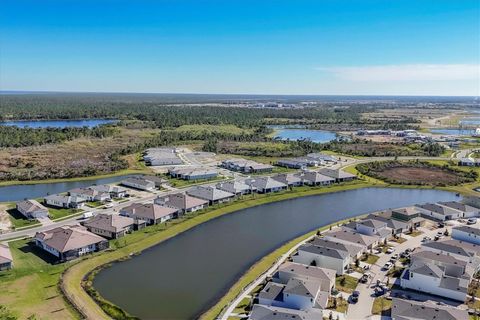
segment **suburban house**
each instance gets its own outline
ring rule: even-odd
[[[471,243],[478,245],[480,245],[480,229],[478,228],[477,228],[464,225],[463,226],[459,226],[452,228],[452,232],[451,237],[456,240],[463,241]]]
[[[19,212],[28,219],[48,218],[48,209],[46,208],[36,200],[24,200],[26,201],[21,201],[16,203],[16,208],[18,212]]]
[[[357,176],[339,169],[322,168],[318,171],[322,174],[332,178],[335,179],[335,182],[342,182],[351,181],[357,178]]]
[[[401,287],[449,298],[454,300],[465,301],[467,294],[469,284],[472,274],[466,268],[466,262],[457,259],[451,256],[443,254],[439,254],[429,251],[421,251],[412,255],[410,266],[403,272],[400,278],[400,285]]]
[[[164,185],[168,184],[169,182],[168,180],[163,178],[159,176],[153,175],[144,175],[140,177],[144,179],[144,180],[152,182],[155,184],[155,188],[160,188]]]
[[[249,316],[248,320],[281,320],[285,319],[300,320],[317,320],[323,318],[323,314],[321,310],[314,309],[306,310],[298,310],[278,307],[255,304]]]
[[[424,302],[411,300],[407,300],[396,298],[392,298],[391,316],[392,320],[408,320],[412,319],[423,320],[431,320],[435,319],[442,320],[466,320],[470,319],[469,316],[468,311],[455,307],[444,304],[440,304],[433,301],[426,301]]]
[[[216,185],[216,188],[236,195],[242,195],[251,193],[257,189],[255,188],[250,186],[241,181],[236,180],[232,180],[232,181],[221,182]]]
[[[369,250],[379,244],[379,237],[375,236],[371,236],[345,229],[336,231],[324,233],[324,238],[327,240],[339,242],[347,244],[355,244],[360,245]]]
[[[165,222],[174,218],[178,215],[178,209],[164,206],[156,204],[146,204],[134,203],[120,210],[120,215],[132,218],[136,220],[141,220],[146,221],[147,225],[152,225],[161,223]]]
[[[273,179],[286,185],[290,187],[294,187],[303,185],[303,182],[301,178],[294,174],[290,173],[286,173],[282,174],[279,174],[271,177]]]
[[[200,210],[208,206],[208,201],[194,197],[184,193],[177,193],[175,194],[171,194],[159,197],[154,200],[154,203],[160,205],[176,209],[179,211],[179,214],[183,214]]]
[[[337,250],[344,251],[348,252],[349,256],[351,257],[352,261],[356,259],[361,257],[364,251],[364,247],[362,245],[356,244],[351,244],[332,241],[323,238],[315,237],[310,243],[313,245]]]
[[[47,196],[44,198],[44,202],[46,205],[63,208],[81,208],[85,204],[86,200],[85,198],[74,196],[68,196],[56,194],[55,195],[51,195]]]
[[[227,202],[231,200],[235,197],[235,194],[225,191],[216,188],[212,186],[194,186],[185,192],[189,195],[200,199],[207,200],[209,203],[211,205],[219,203]]]
[[[115,239],[119,238],[123,236],[127,233],[133,231],[135,222],[133,218],[123,216],[114,214],[110,215],[106,214],[99,214],[82,223],[87,229],[87,230],[95,234],[111,239]]]
[[[258,177],[254,178],[246,179],[245,182],[246,184],[256,188],[258,193],[263,193],[278,192],[287,188],[287,185],[276,180],[270,177]]]
[[[462,158],[458,161],[458,165],[461,166],[469,166],[471,167],[480,165],[480,161],[476,160],[478,159],[468,158]]]
[[[393,218],[391,215],[391,211],[389,210],[390,211],[378,212],[374,214],[369,214],[366,218],[366,219],[379,221],[384,223],[386,224],[388,229],[390,230],[392,235],[396,235],[407,232],[409,230],[409,226],[410,226],[407,222],[398,220]]]
[[[425,225],[425,220],[422,216],[422,212],[420,208],[413,206],[409,206],[411,207],[407,207],[392,209],[391,212],[391,218],[397,220],[407,222],[410,228],[411,227],[415,228],[421,226]]]
[[[106,249],[109,247],[109,241],[86,230],[86,228],[81,226],[75,226],[65,226],[59,227],[43,232],[37,232],[34,239],[37,246],[55,256],[61,261],[65,261],[77,258],[85,254]]]
[[[139,177],[131,177],[126,179],[121,182],[122,185],[125,186],[136,189],[146,191],[151,191],[155,189],[155,183],[152,181]]]
[[[281,159],[276,162],[277,165],[280,166],[288,168],[297,169],[305,169],[305,168],[318,165],[318,161],[313,160],[308,158],[292,158],[290,159]]]
[[[452,239],[447,240],[439,241],[434,241],[426,242],[422,244],[422,249],[423,249],[438,253],[452,256],[458,259],[469,262],[478,261],[480,254],[480,246],[478,245],[463,241]]]
[[[465,218],[476,217],[480,216],[480,209],[460,202],[452,201],[448,201],[450,202],[439,202],[438,204],[443,206],[446,207],[454,209],[463,213],[461,217]]]
[[[177,165],[184,163],[178,156],[175,148],[151,148],[144,151],[143,159],[146,165],[154,166]]]
[[[319,153],[311,153],[306,155],[307,158],[318,162],[320,164],[328,163],[332,163],[334,164],[340,161],[339,160],[339,159],[333,156],[325,154]]]
[[[462,217],[462,212],[453,208],[444,206],[434,203],[429,203],[425,204],[415,205],[421,213],[423,217],[435,220],[443,221],[455,219]]]
[[[69,191],[69,195],[75,197],[83,198],[91,202],[96,201],[103,202],[109,199],[110,199],[110,194],[106,192],[100,192],[94,189],[88,188],[77,188]]]
[[[302,245],[298,248],[297,253],[292,257],[294,262],[309,265],[335,270],[338,275],[343,275],[348,266],[352,262],[348,251],[326,247],[321,247],[308,243]]]
[[[315,171],[305,171],[301,173],[296,175],[303,181],[303,184],[311,186],[328,185],[329,185],[335,182],[335,179],[319,173]]]
[[[218,172],[214,170],[209,169],[195,168],[173,168],[168,171],[169,175],[173,178],[176,178],[186,180],[203,180],[216,178],[218,176]]]
[[[230,170],[235,171],[246,173],[267,173],[273,171],[273,166],[266,164],[260,163],[250,160],[237,158],[233,159],[230,159],[222,161],[221,166],[225,168]]]
[[[321,281],[320,290],[330,293],[335,286],[336,271],[331,269],[324,268],[291,262],[287,261],[281,265],[276,273],[272,279],[272,281],[279,283],[286,284],[290,279],[295,278]]]
[[[111,198],[123,198],[128,194],[128,190],[125,188],[119,186],[105,184],[101,185],[95,185],[88,188],[95,190],[100,193],[109,193]]]
[[[0,271],[11,269],[13,264],[13,260],[8,244],[4,244],[0,243]]]
[[[282,284],[271,282],[267,283],[265,287],[258,295],[259,304],[279,307],[300,310],[309,310],[313,308],[322,309],[326,309],[330,292],[321,291],[322,282],[318,280],[301,278],[290,278],[286,284]]]
[[[379,237],[379,241],[381,242],[388,238],[392,234],[391,230],[387,228],[387,223],[374,219],[363,219],[363,220],[352,222],[345,227],[352,229],[361,234],[369,236],[375,236]]]

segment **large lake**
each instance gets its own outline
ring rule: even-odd
[[[102,119],[82,119],[78,120],[47,120],[29,121],[25,120],[7,121],[1,121],[0,125],[9,126],[15,126],[23,128],[29,127],[30,128],[44,128],[51,127],[55,128],[78,127],[88,127],[90,128],[105,124],[115,123],[118,120]]]
[[[5,186],[0,186],[0,202],[5,202],[20,201],[26,199],[33,199],[45,196],[51,194],[62,193],[75,188],[83,187],[87,187],[92,185],[107,184],[118,182],[131,175],[125,175],[123,176],[118,176],[106,178],[94,179],[79,181],[64,182],[48,183],[32,184]]]
[[[325,143],[336,139],[336,133],[329,131],[320,130],[298,129],[300,128],[295,129],[281,128],[282,129],[277,129],[276,133],[275,138],[279,138],[283,140],[295,140],[293,141],[307,139],[317,143]]]
[[[94,280],[94,286],[102,296],[130,313],[143,319],[195,319],[220,299],[237,280],[244,273],[258,260],[288,241],[315,229],[342,219],[378,210],[428,202],[460,199],[450,192],[420,189],[367,188],[362,189],[305,197],[268,204],[246,209],[211,220],[158,245],[146,250],[142,254],[124,262],[118,262],[100,272]]]

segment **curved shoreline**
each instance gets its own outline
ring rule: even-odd
[[[269,203],[306,196],[318,195],[371,187],[382,187],[419,188],[414,186],[403,186],[379,184],[358,180],[354,182],[326,187],[303,187],[304,189],[283,192],[276,194],[268,194],[227,204],[199,214],[184,220],[178,221],[166,229],[152,234],[115,251],[103,252],[81,261],[65,271],[64,277],[66,285],[67,297],[73,305],[89,314],[91,318],[100,319],[106,319],[107,315],[87,292],[82,285],[85,281],[85,277],[93,271],[113,262],[120,260],[154,246],[179,234],[187,231],[203,223],[224,215],[234,213],[240,210]],[[242,290],[246,286],[269,268],[281,254],[309,235],[307,234],[290,241],[253,264],[251,268],[244,273],[223,297],[214,305],[201,315],[201,319],[214,319]],[[421,187],[418,189],[436,189],[458,193],[459,189],[449,188],[431,188]],[[101,301],[121,309],[100,296]],[[339,224],[337,220],[333,225]],[[329,228],[330,224],[324,227]],[[253,276],[255,277],[248,281]]]
[[[73,265],[64,272],[63,276],[66,294],[66,298],[74,305],[76,309],[80,310],[86,314],[88,318],[97,319],[108,319],[107,315],[82,287],[85,277],[94,270],[106,265],[120,260],[154,246],[179,234],[187,231],[201,224],[221,216],[237,212],[242,209],[258,206],[263,204],[307,196],[371,187],[375,187],[375,185],[362,181],[355,181],[355,182],[327,187],[304,187],[305,189],[296,190],[273,194],[261,195],[263,196],[256,195],[256,198],[238,201],[219,207],[214,208],[211,210],[172,224],[168,228],[143,237],[137,241],[131,243],[126,246],[112,251],[102,252],[88,257]],[[141,238],[141,233],[135,233]]]

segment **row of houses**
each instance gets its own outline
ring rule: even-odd
[[[181,168],[172,168],[168,170],[168,174],[173,178],[176,178],[186,180],[204,180],[213,179],[217,177],[219,173],[215,170],[206,168],[185,168],[179,167]]]
[[[150,175],[144,175],[142,176],[133,176],[121,181],[121,185],[131,188],[144,191],[152,191],[159,188],[163,185],[168,184],[168,181],[158,176]]]
[[[233,159],[228,159],[221,162],[220,166],[229,170],[238,172],[247,173],[267,173],[272,172],[273,166],[266,164],[260,163],[252,160],[248,160],[240,158],[235,158]]]
[[[143,157],[145,164],[151,166],[158,166],[175,165],[179,165],[184,163],[177,154],[177,150],[174,148],[151,148],[144,151]]]
[[[38,219],[47,218],[49,213],[47,206],[62,208],[81,208],[87,202],[92,202],[96,201],[103,202],[113,198],[124,198],[128,193],[127,189],[117,186],[104,184],[106,185],[96,185],[84,188],[78,188],[70,190],[67,194],[55,194],[44,197],[43,204],[33,199],[21,201],[16,203],[16,210],[28,219]]]
[[[299,157],[286,159],[281,159],[276,162],[276,165],[289,168],[298,169],[306,169],[307,167],[311,167],[328,164],[333,164],[338,163],[339,159],[335,157],[328,155],[320,153],[310,153],[303,157]]]
[[[468,289],[475,273],[479,270],[480,264],[480,247],[478,239],[480,233],[480,229],[467,226],[460,226],[452,229],[452,235],[451,239],[439,241],[430,241],[423,243],[419,250],[417,250],[411,255],[409,267],[404,270],[400,278],[400,287],[414,290],[463,302],[467,300]]]

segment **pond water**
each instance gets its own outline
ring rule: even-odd
[[[474,135],[475,130],[467,129],[430,129],[431,133],[435,134],[448,135],[454,135],[471,136],[473,133]]]
[[[132,175],[125,175],[121,176],[117,176],[113,177],[78,181],[49,183],[45,183],[26,185],[0,186],[0,202],[5,202],[20,201],[26,199],[33,199],[45,196],[51,194],[62,193],[75,188],[86,187],[96,184],[108,184],[118,182]]]
[[[320,130],[298,129],[278,129],[276,132],[275,138],[279,138],[283,140],[294,140],[294,141],[306,139],[310,140],[317,143],[325,143],[336,139],[336,134],[335,132]]]
[[[115,263],[110,267],[101,271],[94,279],[94,286],[102,296],[133,315],[143,319],[195,319],[222,297],[241,275],[245,273],[254,263],[286,242],[315,229],[342,219],[378,210],[428,202],[459,200],[453,193],[435,190],[382,188],[367,188],[299,198],[272,203],[246,209],[211,220],[158,245],[146,250],[141,254],[127,261]]]
[[[465,118],[460,121],[460,125],[480,125],[480,118],[475,118],[471,117],[473,118]]]
[[[34,121],[26,120],[4,121],[0,122],[0,125],[7,126],[15,126],[23,128],[29,127],[30,128],[44,128],[51,127],[55,128],[78,127],[88,127],[90,128],[105,124],[115,123],[118,120],[104,119],[81,119],[77,120],[42,120]]]

